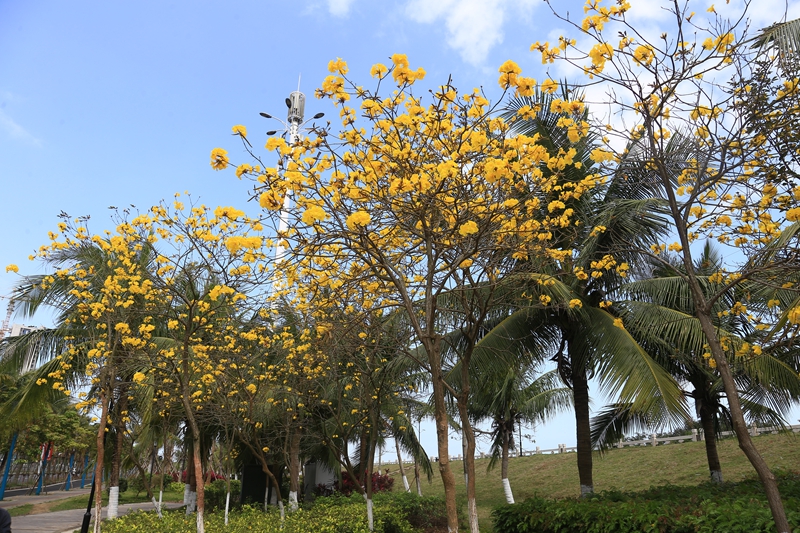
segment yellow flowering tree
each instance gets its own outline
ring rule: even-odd
[[[178,410],[188,426],[192,465],[190,473],[196,487],[197,531],[204,531],[204,468],[208,450],[203,450],[205,410],[214,397],[218,378],[224,374],[230,358],[241,357],[242,345],[260,339],[261,330],[242,327],[244,317],[260,313],[264,295],[259,293],[268,269],[264,261],[266,243],[261,235],[262,225],[233,207],[209,208],[203,205],[186,204],[177,197],[170,205],[163,203],[135,216],[121,220],[117,230],[135,236],[135,246],[147,249],[152,260],[145,279],[152,288],[150,317],[154,327],[139,328],[143,348],[148,356],[148,377],[162,386],[154,393],[156,401],[165,400],[165,410]],[[156,333],[155,322],[160,326]]]
[[[96,479],[101,480],[105,448],[104,443],[108,424],[114,424],[116,434],[110,479],[110,517],[115,517],[118,498],[119,470],[127,420],[128,387],[131,377],[142,360],[142,337],[149,335],[151,319],[147,314],[151,310],[150,285],[142,275],[148,256],[130,232],[120,231],[115,234],[93,235],[88,230],[86,218],[70,219],[64,216],[57,233],[50,232],[51,244],[42,246],[31,258],[40,260],[56,269],[52,274],[25,278],[15,292],[29,314],[44,304],[60,309],[59,328],[50,334],[64,341],[55,345],[60,350],[51,361],[38,369],[32,387],[50,387],[70,395],[66,383],[81,384],[81,374],[91,383],[96,396],[78,401],[77,407],[87,409],[99,408]],[[96,488],[97,513],[101,502],[102,483],[98,482]],[[112,397],[117,397],[118,401],[112,403]]]
[[[666,2],[663,8],[671,20],[665,32],[652,38],[631,24],[627,14],[631,7],[626,1],[607,7],[595,0],[586,3],[583,24],[569,22],[580,39],[561,37],[557,47],[537,43],[534,48],[541,52],[543,61],[561,60],[579,68],[595,83],[602,83],[614,89],[611,104],[635,124],[626,131],[615,132],[610,125],[602,155],[611,168],[623,158],[626,143],[615,141],[614,134],[637,140],[628,151],[651,170],[654,183],[667,203],[676,238],[653,246],[648,254],[657,261],[665,249],[681,255],[684,281],[688,284],[709,351],[724,386],[738,443],[758,473],[763,484],[779,531],[790,530],[774,477],[753,444],[747,430],[729,358],[745,360],[754,353],[728,354],[726,342],[715,328],[712,314],[716,301],[737,287],[750,287],[734,308],[741,318],[758,327],[760,318],[747,311],[746,295],[761,287],[780,286],[796,267],[792,251],[796,248],[798,227],[792,207],[797,191],[792,178],[796,172],[797,81],[750,45],[743,23],[745,13],[737,13],[732,23],[718,14],[712,5],[707,11],[689,2],[682,5]],[[718,291],[705,293],[696,272],[695,247],[700,238],[716,239],[740,257],[715,273]]]
[[[600,139],[590,129],[588,110],[582,101],[568,101],[568,88],[551,85],[533,97],[513,99],[506,114],[514,130],[530,136],[537,135],[550,154],[572,153],[577,163],[565,168],[543,164],[540,171],[558,185],[541,198],[541,217],[555,213],[569,213],[573,222],[563,224],[553,230],[553,240],[570,252],[557,260],[547,257],[532,257],[507,276],[509,284],[524,282],[515,299],[507,304],[508,315],[479,341],[477,357],[496,361],[501,353],[531,354],[538,362],[550,358],[556,363],[559,377],[571,391],[575,414],[578,473],[582,496],[593,492],[589,378],[592,374],[606,391],[634,405],[634,409],[660,422],[683,417],[686,411],[680,391],[675,382],[628,333],[610,295],[628,279],[629,270],[641,259],[636,247],[647,247],[665,234],[669,226],[663,215],[663,201],[652,197],[646,174],[635,168],[603,178],[597,159]],[[577,185],[593,179],[601,183],[578,197],[567,194]]]
[[[92,236],[81,220],[60,224],[60,233],[51,235],[52,244],[42,247],[35,258],[63,263],[62,268],[31,285],[31,301],[65,293],[63,322],[74,329],[73,342],[59,358],[60,366],[38,381],[63,390],[65,378],[80,363],[98,393],[78,404],[89,410],[99,403],[98,469],[102,468],[103,438],[108,421],[115,424],[118,436],[115,457],[119,456],[129,416],[128,405],[133,390],[140,394],[148,389],[160,417],[180,416],[188,427],[187,443],[192,451],[192,466],[189,470],[197,486],[197,530],[203,532],[203,478],[207,451],[201,445],[207,420],[204,409],[213,396],[218,377],[223,375],[229,358],[243,357],[243,347],[262,339],[264,328],[246,327],[245,317],[259,316],[265,297],[258,294],[269,265],[264,262],[266,241],[260,236],[261,224],[232,207],[209,208],[198,205],[185,206],[178,197],[174,203],[155,206],[143,213],[118,212],[114,231]],[[111,417],[111,396],[118,397]]]
[[[450,530],[457,531],[454,479],[449,463],[448,431],[442,363],[443,334],[455,325],[444,320],[439,298],[463,284],[481,285],[490,295],[503,269],[501,258],[523,258],[542,254],[562,259],[565,253],[551,243],[552,229],[568,222],[569,216],[556,204],[550,216],[541,219],[538,195],[553,190],[557,183],[543,176],[540,167],[544,162],[563,169],[574,164],[574,153],[567,152],[551,155],[533,136],[511,136],[505,120],[492,116],[493,106],[478,89],[461,95],[450,81],[436,89],[428,101],[414,94],[413,84],[423,78],[425,71],[411,69],[405,55],[393,55],[391,66],[375,65],[371,72],[376,80],[376,90],[368,90],[346,79],[347,67],[342,61],[330,62],[330,72],[316,96],[331,99],[339,108],[343,126],[338,133],[320,130],[294,144],[272,137],[265,148],[279,157],[280,166],[257,165],[258,171],[244,173],[256,182],[254,193],[268,218],[285,221],[288,229],[277,237],[284,254],[281,269],[289,286],[312,272],[318,279],[318,287],[331,291],[363,291],[363,309],[403,309],[413,332],[412,342],[423,356],[419,361],[430,374],[436,420],[439,466],[445,488]],[[531,95],[536,82],[522,76],[518,66],[510,61],[500,67],[501,88],[524,95]],[[475,308],[456,310],[462,324],[479,329],[488,299]],[[597,184],[592,178],[564,192],[577,197]],[[474,509],[474,476],[470,474],[469,506]],[[386,84],[396,85],[396,91],[384,97],[379,90]],[[211,165],[224,166],[218,149]]]

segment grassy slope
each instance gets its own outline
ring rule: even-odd
[[[696,485],[707,480],[708,471],[703,441],[662,446],[615,449],[603,455],[594,454],[594,482],[596,491],[611,490],[636,491],[663,484]],[[509,478],[516,501],[535,495],[558,498],[580,496],[575,453],[559,455],[543,455],[509,459]],[[800,436],[788,434],[758,436],[753,441],[771,468],[800,471]],[[476,460],[477,497],[481,529],[491,531],[490,513],[493,507],[505,503],[500,477],[500,466],[487,474],[488,459]],[[729,482],[756,476],[754,471],[734,439],[725,439],[718,444],[724,479]],[[431,484],[423,481],[423,495],[443,495],[442,486],[438,471],[434,470],[435,474]],[[458,495],[465,500],[464,480],[461,462],[452,462],[452,467],[456,477]],[[413,491],[413,468],[406,470]],[[394,476],[399,476],[396,465],[387,465]],[[396,479],[395,490],[402,489],[402,480]]]

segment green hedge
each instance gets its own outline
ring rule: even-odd
[[[496,533],[699,533],[774,532],[774,526],[768,504],[758,481],[750,480],[741,483],[713,484],[709,483],[694,487],[665,486],[638,493],[605,492],[586,499],[551,500],[542,498],[532,498],[518,504],[501,506],[493,511],[494,528]],[[800,473],[779,474],[779,484],[790,524],[800,533]]]
[[[350,497],[338,496],[317,499],[313,506],[291,513],[287,512],[285,521],[282,528],[278,511],[272,507],[265,513],[262,508],[244,507],[230,513],[228,527],[224,525],[224,512],[206,513],[206,532],[211,533],[241,533],[248,532],[273,533],[368,533],[365,502],[361,496],[355,495]],[[439,524],[443,518],[446,526],[446,517],[443,500],[434,498],[421,498],[408,494],[377,494],[374,503],[374,533],[413,533]],[[103,524],[103,532],[110,533],[146,532],[151,533],[195,533],[195,516],[186,516],[182,510],[166,512],[161,520],[153,511],[133,513]]]

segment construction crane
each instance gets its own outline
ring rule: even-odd
[[[13,313],[15,306],[15,301],[12,297],[6,296],[0,296],[0,299],[7,299],[8,301],[6,315],[0,328],[0,341],[11,331],[9,326],[11,317]]]

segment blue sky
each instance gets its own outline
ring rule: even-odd
[[[275,125],[258,116],[260,110],[284,117],[284,98],[297,87],[299,74],[307,97],[306,116],[325,111],[334,122],[338,116],[327,103],[313,99],[313,91],[327,74],[327,62],[340,56],[349,62],[351,78],[369,84],[369,67],[395,53],[407,53],[413,69],[421,65],[428,73],[423,86],[435,88],[451,77],[462,91],[483,86],[491,97],[498,94],[497,67],[509,58],[518,62],[526,74],[541,80],[548,77],[538,55],[528,51],[533,41],[554,40],[568,28],[553,17],[543,0],[316,0],[285,2],[271,0],[227,2],[177,1],[100,2],[45,0],[35,2],[0,0],[0,289],[0,295],[8,295],[17,276],[3,272],[6,264],[18,264],[21,274],[41,273],[39,265],[26,259],[56,227],[58,214],[91,215],[90,229],[97,232],[110,226],[108,206],[146,208],[185,190],[208,205],[232,205],[247,209],[247,183],[236,180],[232,172],[214,172],[209,164],[210,149],[219,146],[228,149],[233,162],[247,162],[246,155],[230,132],[233,125],[244,124],[257,150]],[[536,434],[538,446],[549,448],[576,441],[569,414]],[[663,18],[662,1],[632,1],[643,26],[656,32]],[[780,0],[760,0],[752,25],[760,28],[780,18],[785,6]],[[554,0],[555,7],[582,16],[581,2]],[[717,6],[734,12],[742,2],[735,0],[728,6]],[[704,13],[710,2],[699,1],[695,11]],[[0,320],[5,317],[5,300],[0,300]],[[549,76],[561,78],[565,73],[556,69]],[[47,324],[47,316],[29,322]],[[428,445],[434,451],[431,428]]]

